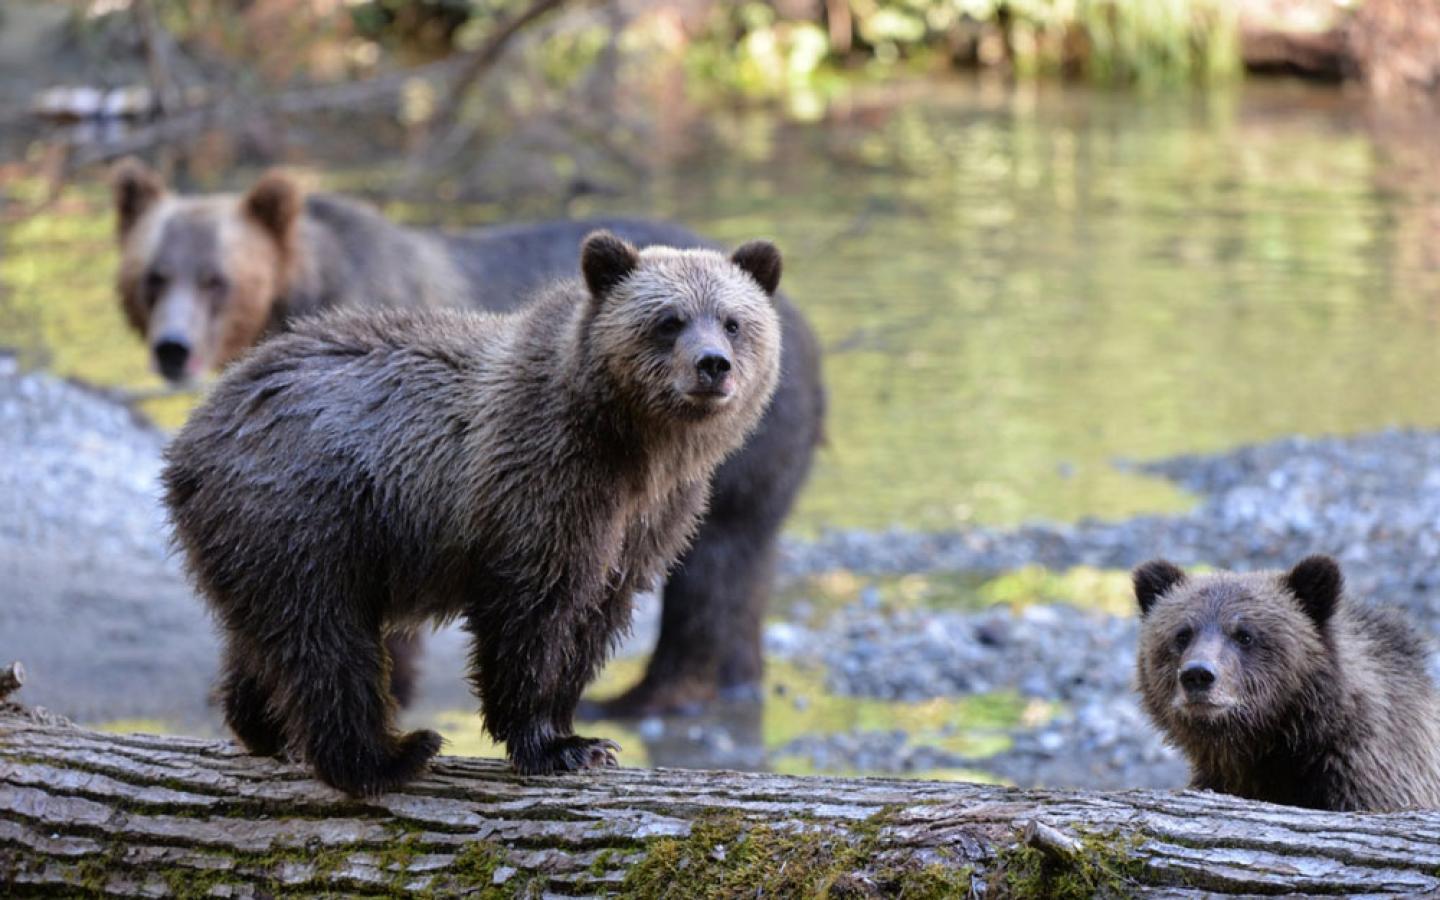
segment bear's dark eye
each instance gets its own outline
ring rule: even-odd
[[[153,296],[162,292],[167,282],[166,276],[156,271],[149,271],[145,278],[145,286],[146,292]]]
[[[662,319],[658,324],[655,331],[662,337],[667,338],[673,338],[684,328],[685,322],[681,317],[674,315],[669,315]]]
[[[1248,629],[1242,628],[1237,628],[1233,634],[1233,638],[1237,645],[1244,647],[1250,647],[1254,642],[1254,636]]]
[[[222,292],[226,286],[226,280],[223,275],[213,272],[203,275],[200,281],[200,285],[203,290],[207,292],[216,293]]]
[[[1183,651],[1189,644],[1193,637],[1193,630],[1187,627],[1177,632],[1174,639],[1175,647],[1177,651]]]
[[[733,337],[738,334],[740,330],[740,326],[737,320],[732,318],[725,321],[724,328],[727,334]]]

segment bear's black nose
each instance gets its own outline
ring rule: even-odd
[[[706,351],[699,359],[696,364],[696,368],[702,379],[708,382],[719,382],[731,369],[730,359],[723,353],[715,351]]]
[[[1198,693],[1206,691],[1212,686],[1216,679],[1216,672],[1214,668],[1209,662],[1201,661],[1193,661],[1183,665],[1179,676],[1182,686],[1190,693]]]
[[[178,338],[164,338],[156,343],[153,350],[159,372],[168,380],[173,381],[181,379],[185,373],[185,369],[190,353],[190,349],[187,343]]]

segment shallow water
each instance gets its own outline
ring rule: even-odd
[[[1355,101],[1333,90],[1280,82],[1196,97],[964,82],[863,92],[818,124],[795,124],[761,113],[716,118],[702,150],[663,158],[647,186],[625,196],[581,199],[572,213],[626,212],[673,218],[726,241],[771,235],[786,253],[785,284],[822,336],[830,401],[829,438],[791,527],[801,534],[829,527],[930,528],[1178,510],[1190,499],[1169,483],[1127,471],[1113,461],[1212,450],[1286,434],[1353,433],[1394,425],[1440,426],[1434,385],[1440,384],[1440,269],[1435,259],[1440,181],[1422,160],[1434,155],[1370,129]],[[0,345],[16,346],[30,363],[139,397],[166,393],[121,319],[111,288],[116,262],[106,190],[94,180],[69,187],[50,212],[0,224]],[[816,673],[781,665],[770,675],[766,710],[717,727],[768,766],[788,765],[772,753],[796,734],[897,727],[964,745],[967,756],[1002,746],[1004,728],[1044,714],[1011,697],[965,698],[911,706],[834,698]],[[1024,570],[991,578],[948,576],[802,582],[778,602],[775,615],[823,616],[835,603],[868,602],[952,605],[1070,601],[1126,612],[1129,596],[1123,572]],[[746,760],[705,744],[707,722],[658,734],[617,730],[631,764]],[[505,218],[503,209],[407,203],[389,211],[414,222],[480,223]],[[447,732],[453,752],[488,752],[469,707],[427,714]],[[383,186],[392,169],[335,170],[311,159],[316,183]],[[140,399],[139,407],[167,426],[181,422],[194,393]],[[9,211],[36,199],[38,185],[0,173]],[[631,658],[609,668],[598,694],[627,684],[639,663]],[[197,189],[235,188],[256,174],[247,170],[197,182]]]

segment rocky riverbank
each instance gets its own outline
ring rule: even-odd
[[[1342,560],[1351,588],[1375,601],[1402,605],[1429,623],[1440,619],[1440,434],[1426,431],[1389,430],[1350,438],[1289,438],[1214,455],[1184,456],[1131,466],[1140,471],[1172,480],[1197,494],[1200,501],[1190,513],[1171,516],[1142,516],[1118,522],[1041,523],[1010,530],[979,528],[946,533],[885,532],[833,532],[813,542],[790,541],[786,547],[785,572],[794,575],[840,568],[869,573],[956,571],[1000,572],[1034,564],[1061,571],[1076,566],[1127,569],[1160,554],[1180,564],[1242,569],[1282,567],[1310,553],[1326,552]]]

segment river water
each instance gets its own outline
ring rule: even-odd
[[[735,115],[710,123],[714,140],[659,164],[624,195],[576,200],[571,213],[625,212],[674,218],[726,241],[771,235],[786,253],[786,286],[822,335],[831,405],[829,439],[793,527],[929,527],[1171,511],[1187,502],[1168,484],[1126,473],[1112,462],[1216,449],[1286,434],[1352,433],[1393,424],[1440,424],[1430,385],[1437,384],[1440,274],[1432,263],[1440,185],[1406,168],[1406,145],[1377,138],[1356,102],[1334,89],[1265,82],[1222,94],[1146,96],[1057,87],[1014,88],[970,81],[867,93],[817,124],[797,124],[769,114]],[[113,295],[113,224],[99,184],[68,189],[58,209],[0,232],[0,322],[10,343],[62,374],[134,389],[158,388],[138,343],[125,331]],[[390,210],[411,221],[495,221],[506,209],[409,203]],[[385,186],[386,168],[336,171],[303,156],[292,160],[322,184]],[[201,175],[195,190],[241,186],[254,171]],[[162,423],[175,424],[187,400],[149,404]],[[9,184],[12,198],[34,188]]]

